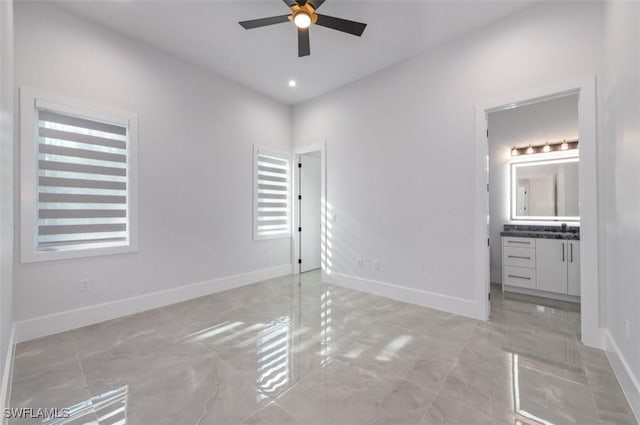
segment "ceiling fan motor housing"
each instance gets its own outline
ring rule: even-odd
[[[318,20],[318,16],[315,12],[315,9],[308,2],[302,6],[295,4],[291,6],[292,13],[288,18],[293,22],[295,22],[296,15],[303,14],[308,15],[311,20],[311,24],[315,24]]]

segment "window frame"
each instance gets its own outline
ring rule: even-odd
[[[98,106],[79,100],[26,87],[20,87],[19,99],[20,103],[19,135],[20,155],[20,262],[27,263],[138,252],[138,194],[137,190],[138,176],[138,117],[134,113]],[[89,247],[78,249],[59,251],[37,251],[38,213],[38,140],[37,140],[39,108],[100,121],[126,126],[128,130],[127,155],[127,222],[128,244],[109,247]]]
[[[293,179],[293,157],[291,152],[274,149],[259,145],[253,145],[253,195],[252,214],[253,218],[252,222],[253,226],[252,232],[254,241],[262,240],[277,239],[291,238],[293,233],[292,213]],[[260,235],[258,232],[258,158],[260,152],[270,154],[288,160],[288,168],[287,173],[288,183],[287,214],[288,228],[287,233],[268,235]]]

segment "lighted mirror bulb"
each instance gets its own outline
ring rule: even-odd
[[[311,18],[307,13],[301,12],[294,16],[294,22],[297,27],[300,28],[304,29],[309,27],[311,23]]]
[[[543,150],[543,152],[547,153],[551,151],[551,149],[548,143],[548,142],[544,145]]]
[[[564,150],[568,150],[568,145],[565,139],[561,144],[560,149],[564,151]]]
[[[511,149],[511,154],[512,156],[516,156],[520,154],[519,153],[518,149],[514,146],[512,150]]]
[[[534,153],[534,149],[533,149],[532,145],[529,145],[529,146],[526,151],[527,154],[532,154]]]

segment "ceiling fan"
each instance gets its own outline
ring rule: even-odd
[[[290,21],[294,23],[298,29],[298,56],[301,57],[310,55],[309,27],[313,24],[336,30],[357,36],[361,36],[365,29],[367,24],[334,17],[330,16],[317,14],[316,11],[326,0],[283,0],[291,10],[291,14],[238,22],[245,30],[282,23]]]

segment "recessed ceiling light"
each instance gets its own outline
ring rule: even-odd
[[[296,87],[297,84],[295,80],[290,80],[288,83],[289,87]]]

